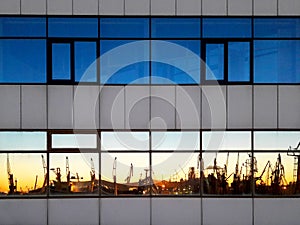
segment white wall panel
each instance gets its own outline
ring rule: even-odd
[[[277,15],[277,0],[254,0],[254,15]]]
[[[229,199],[221,198],[203,198],[203,225],[252,225],[252,199],[248,199],[228,198]]]
[[[279,12],[278,10],[279,15],[295,15],[299,16],[300,14],[300,1],[298,0],[278,0],[279,2]]]
[[[20,86],[14,85],[4,85],[0,87],[0,128],[4,129],[7,128],[12,128],[19,129],[20,127]]]
[[[74,86],[74,128],[77,129],[98,129],[99,127],[100,116],[99,115],[99,95],[100,93],[99,86],[85,86],[79,85],[81,86]]]
[[[228,15],[252,15],[252,1],[254,0],[228,0]]]
[[[46,14],[46,0],[21,0],[21,14]]]
[[[284,86],[279,86],[279,128],[299,128],[300,126],[300,87],[298,86],[288,86],[282,85]]]
[[[102,15],[124,15],[124,0],[99,0],[99,14]]]
[[[227,120],[226,113],[226,87],[224,86],[203,86],[202,89],[202,128],[207,129],[214,128],[218,128],[222,129],[226,128],[226,118]]]
[[[125,91],[125,113],[126,129],[149,129],[150,125],[150,87],[148,86],[144,86],[140,87],[136,86],[126,86]]]
[[[72,225],[76,224],[85,225],[99,225],[99,199],[94,199],[88,198],[90,199],[54,199],[48,200],[49,225]]]
[[[22,114],[21,123],[22,121],[21,127],[24,129],[47,129],[47,97],[46,99],[47,93],[47,87],[44,85],[25,85],[21,87],[22,95]]]
[[[109,86],[105,87],[101,87],[100,90],[100,128],[103,129],[124,129],[125,127],[124,116],[125,112],[124,103],[124,87],[122,86]]]
[[[240,128],[244,129],[248,128],[252,128],[252,86],[245,86],[247,85],[239,86],[235,86],[231,85],[233,86],[228,86],[228,119],[228,128]]]
[[[169,198],[165,199],[161,198],[159,199],[152,199],[152,224],[155,225],[169,224],[176,225],[195,225],[201,224],[201,199],[199,198],[184,199],[174,198],[175,199]]]
[[[73,14],[76,15],[98,15],[98,0],[73,0]]]
[[[201,1],[203,0],[177,0],[177,8],[176,15],[201,15]]]
[[[175,15],[175,1],[177,0],[151,0],[151,15]]]
[[[0,224],[11,225],[15,225],[19,224],[26,225],[47,225],[47,200],[43,200],[37,199],[36,200],[30,199],[5,199],[7,200],[1,199],[0,204]]]
[[[101,207],[100,205],[101,212],[100,217],[101,221],[100,224],[103,225],[150,225],[150,199],[148,198],[141,199],[141,198],[120,198],[116,199],[110,198],[105,199],[101,199]]]
[[[174,129],[175,127],[175,86],[155,86],[151,87],[151,128],[158,129],[163,129],[167,128],[170,129]]]
[[[72,129],[73,127],[73,86],[48,86],[48,128],[51,129]]]
[[[177,112],[176,127],[177,129],[181,128],[182,129],[200,129],[201,127],[200,120],[201,116],[200,114],[201,94],[201,90],[199,86],[190,86],[192,87],[184,86],[177,86],[176,89],[176,108]]]
[[[283,224],[294,225],[299,225],[299,216],[300,198],[271,198],[265,199],[254,199],[254,225],[279,225]]]
[[[125,14],[128,15],[149,15],[150,13],[150,0],[125,0]]]
[[[20,14],[20,0],[1,0],[0,3],[0,14]]]
[[[58,15],[58,14],[65,15],[71,15],[72,13],[72,0],[47,0],[47,14]]]
[[[205,15],[226,15],[227,13],[227,0],[202,0],[202,14]]]
[[[261,86],[259,85],[254,87],[254,128],[277,128],[277,86]]]

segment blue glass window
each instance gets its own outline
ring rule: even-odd
[[[254,83],[300,83],[300,40],[291,41],[293,40],[261,40],[254,42]]]
[[[100,82],[103,84],[127,84],[131,83],[138,84],[142,84],[149,83],[149,41],[136,41],[124,40],[120,41],[108,40],[101,40],[100,43]]]
[[[101,18],[100,21],[100,37],[103,38],[148,38],[149,36],[149,19],[145,18]]]
[[[52,44],[52,79],[55,80],[70,80],[71,78],[71,63],[70,48],[70,44],[66,43],[65,44],[61,43],[54,43],[56,44]]]
[[[28,37],[45,37],[46,35],[46,19],[44,18],[36,18],[24,17],[20,18],[18,17],[3,17],[1,18],[0,19],[0,36],[3,37],[21,37],[19,36]]]
[[[228,45],[228,81],[239,82],[245,82],[250,81],[250,43],[248,42],[229,42]]]
[[[250,38],[251,36],[251,19],[249,18],[204,18],[202,22],[203,24],[203,31],[202,33],[204,38],[229,38],[233,37],[238,38]]]
[[[224,44],[206,44],[206,80],[224,80]]]
[[[48,33],[49,37],[80,37],[93,38],[97,38],[98,36],[98,19],[96,18],[49,18],[48,21]]]
[[[96,42],[75,42],[75,54],[75,81],[78,82],[96,82],[97,80],[97,61],[96,63],[97,55],[97,46]]]
[[[154,84],[195,84],[200,83],[200,41],[188,40],[176,40],[172,41],[152,41],[151,47],[152,47],[151,56],[152,54],[151,64],[152,68],[151,81]]]
[[[152,31],[151,35],[155,38],[200,38],[200,19],[198,18],[154,18],[150,21],[152,22],[151,27]]]
[[[300,19],[298,18],[271,18],[273,19],[266,18],[262,18],[260,19],[254,19],[254,37],[264,38],[265,37],[274,38],[278,37],[279,38],[299,38],[300,36]]]
[[[19,39],[15,40],[9,39],[2,39],[0,42],[0,82],[5,83],[46,83],[46,40],[31,40]]]

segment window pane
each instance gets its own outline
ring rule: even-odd
[[[288,150],[291,145],[292,148],[296,148],[300,140],[300,132],[254,132],[254,149],[257,150],[275,150],[273,151],[280,150]]]
[[[115,37],[124,38],[148,38],[149,36],[149,19],[145,18],[101,18],[100,21],[100,37],[103,38],[111,38]]]
[[[152,70],[152,74],[151,82],[154,84],[195,84],[200,83],[200,41],[186,40],[177,40],[175,41],[152,41],[151,47],[152,63],[151,61]]]
[[[170,37],[179,38],[200,38],[200,19],[196,18],[152,18],[151,21],[152,37],[157,38],[166,38]]]
[[[147,132],[101,132],[101,146],[102,150],[108,150],[106,151],[113,150],[149,150],[149,133]]]
[[[46,35],[46,18],[36,18],[24,17],[20,18],[16,17],[3,17],[1,18],[0,19],[0,36],[3,37],[45,37]]]
[[[206,47],[206,80],[224,80],[224,45],[222,44],[207,44]]]
[[[191,195],[200,193],[200,178],[198,166],[199,153],[176,153],[153,153],[152,156],[153,179],[155,185],[154,194],[159,195]]]
[[[100,65],[100,80],[102,84],[127,84],[131,83],[136,84],[144,84],[149,83],[149,41],[138,42],[127,40],[122,41],[118,41],[102,40],[100,43],[100,52],[101,56]]]
[[[260,19],[254,19],[254,37],[261,37],[259,38],[267,37],[274,38],[278,37],[283,38],[295,38],[300,37],[300,19],[298,18],[262,18]]]
[[[17,195],[19,196],[22,195],[26,196],[31,195],[46,195],[47,185],[47,166],[46,162],[47,162],[46,154],[24,154],[11,153],[7,154],[0,154],[0,172],[3,176],[0,176],[0,195],[8,195],[12,196]],[[41,164],[44,158],[45,165]],[[6,171],[9,166],[10,171]]]
[[[203,132],[202,135],[202,144],[203,150],[216,150],[214,151],[223,150],[251,150],[251,133],[246,131],[245,132],[239,131],[228,131],[224,132],[220,131],[215,131],[211,132]]]
[[[299,195],[299,189],[296,193],[296,178],[293,174],[294,170],[294,156],[289,156],[285,153],[255,153],[255,160],[254,160],[257,164],[256,168],[257,168],[255,188],[255,195],[290,195],[298,193]]]
[[[0,41],[0,82],[5,83],[46,83],[46,40],[25,40],[21,39],[15,40],[10,39],[10,40],[5,39]]]
[[[152,132],[152,149],[155,150],[200,150],[199,145],[199,140],[200,136],[199,132]]]
[[[264,41],[254,41],[254,83],[300,83],[300,41],[283,40],[277,41]]]
[[[204,177],[203,182],[203,188],[204,194],[223,195],[244,195],[251,194],[252,184],[252,159],[248,153],[230,153],[203,153],[203,173]]]
[[[228,45],[228,81],[235,81],[237,82],[250,81],[250,44],[247,42],[229,42]]]
[[[206,38],[227,38],[231,37],[242,38],[251,37],[251,19],[249,18],[203,18],[203,37]]]
[[[75,42],[75,81],[78,82],[96,82],[97,80],[97,61],[96,63],[97,55],[97,46],[95,42]]]
[[[47,137],[46,132],[0,132],[0,150],[47,150],[47,143],[46,145]]]
[[[103,196],[110,195],[118,196],[131,195],[149,195],[151,190],[155,189],[155,186],[151,177],[152,172],[149,165],[149,153],[101,153],[101,193]]]
[[[48,21],[48,36],[51,37],[78,37],[97,38],[98,36],[98,19],[96,18],[49,18]]]
[[[54,195],[71,194],[93,194],[98,195],[99,191],[99,159],[98,154],[94,153],[70,153],[66,154],[60,153],[55,154],[51,153],[50,156],[50,170],[49,174],[50,184],[50,194]]]
[[[95,134],[53,134],[52,137],[52,148],[97,148],[97,135]]]
[[[52,44],[52,79],[55,80],[67,80],[71,79],[71,61],[70,44]]]

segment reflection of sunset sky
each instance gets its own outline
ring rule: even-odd
[[[129,150],[149,150],[148,132],[136,132],[132,135],[124,134],[116,138],[113,133],[105,132],[107,135],[102,135],[102,141],[106,150],[109,149],[124,151],[124,153],[103,153],[102,158],[102,178],[107,180],[112,181],[112,173],[114,157],[117,157],[117,182],[124,183],[128,175],[131,162],[134,167],[134,175],[130,181],[134,182],[138,181],[142,172],[142,178],[145,178],[145,169],[149,169],[149,153],[125,153]],[[300,132],[254,132],[254,142],[256,150],[265,150],[271,153],[255,153],[258,170],[255,176],[259,176],[269,159],[274,169],[279,154],[271,150],[287,150],[289,146],[296,147],[300,139]],[[164,179],[168,180],[177,173],[178,180],[185,177],[184,171],[187,175],[190,166],[197,168],[198,153],[174,153],[152,153],[153,179]],[[33,189],[37,174],[38,176],[37,188],[42,186],[44,178],[41,154],[39,153],[26,154],[9,153],[11,169],[15,179],[18,179],[18,192],[22,186],[22,190]],[[86,180],[90,180],[90,169],[91,171],[90,159],[92,156],[96,170],[96,175],[99,171],[98,154],[87,154],[83,155],[79,153],[50,153],[50,168],[60,167],[63,181],[66,179],[66,156],[69,157],[71,176],[76,176],[77,173]],[[250,132],[235,132],[226,132],[222,135],[209,132],[203,132],[203,147],[212,146],[206,149],[213,149],[218,146],[216,150],[245,150],[250,149]],[[180,151],[199,149],[198,140],[199,132],[192,132],[181,139],[180,132],[168,132],[168,136],[162,132],[152,132],[152,145],[156,151],[166,150],[169,146],[170,150],[177,150],[176,146],[180,146]],[[32,151],[37,149],[42,150],[44,147],[45,135],[32,134],[28,136],[23,133],[22,137],[8,135],[9,132],[0,132],[0,149],[13,150],[27,150],[33,146]],[[8,179],[7,172],[6,153],[0,154],[0,192],[7,192],[8,188]],[[288,182],[293,181],[294,157],[287,156],[286,152],[281,152],[282,163],[285,169],[285,175]],[[235,171],[235,167],[237,159],[237,153],[229,153],[228,175]],[[213,164],[215,153],[208,153],[209,150],[203,154],[205,168],[206,167]],[[227,153],[218,153],[217,158],[217,164],[223,168],[226,162]],[[250,150],[240,154],[240,167],[248,157]],[[55,174],[50,170],[50,180],[55,179]],[[17,140],[23,140],[18,145]],[[64,145],[61,138],[59,143]],[[25,149],[21,149],[23,144]]]

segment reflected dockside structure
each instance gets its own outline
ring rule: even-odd
[[[101,132],[101,151],[98,150],[98,134],[89,133],[85,134],[60,133],[51,135],[51,148],[47,145],[46,132],[0,132],[1,153],[0,157],[1,167],[0,186],[1,196],[44,196],[75,195],[79,196],[90,195],[107,197],[130,196],[212,196],[216,195],[225,196],[296,196],[300,194],[300,132],[271,132],[257,131],[252,135],[250,131],[224,131],[221,143],[219,133],[213,132],[183,132],[152,132],[152,151],[149,151],[149,132]],[[23,141],[31,138],[29,134],[34,135],[33,142]],[[12,137],[15,142],[6,142]],[[251,147],[251,136],[255,139]],[[202,134],[202,144],[198,141]],[[218,141],[218,150],[215,146]]]

